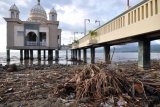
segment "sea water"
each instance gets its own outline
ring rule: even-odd
[[[68,60],[66,60],[66,51],[60,51],[59,54],[59,61],[49,61],[48,63],[47,59],[48,55],[46,51],[46,59],[43,59],[43,50],[41,53],[42,56],[41,61],[38,61],[37,58],[37,53],[38,52],[34,51],[34,59],[33,61],[27,60],[22,61],[18,60],[20,59],[20,53],[18,52],[12,52],[10,53],[10,57],[11,61],[9,62],[6,61],[6,53],[4,52],[0,52],[0,64],[6,65],[7,64],[14,64],[12,63],[19,64],[43,64],[41,65],[46,64],[56,64],[54,63],[63,64],[73,64],[73,62]],[[137,61],[138,59],[138,53],[136,52],[120,52],[122,53],[114,52],[116,53],[111,53],[112,61],[114,62],[118,62],[133,61]],[[104,61],[104,53],[102,52],[96,52],[95,55],[95,59],[96,63],[98,61]],[[151,59],[160,59],[160,53],[151,53]],[[90,52],[87,52],[87,63],[90,63]],[[68,51],[68,59],[71,59],[71,53],[72,52]],[[83,54],[81,51],[81,57],[83,60]],[[55,55],[56,54],[53,54],[53,58]]]

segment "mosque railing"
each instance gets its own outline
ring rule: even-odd
[[[28,41],[26,42],[27,46],[37,46],[38,44],[38,42],[32,41]]]
[[[46,42],[43,41],[38,43],[37,41],[27,41],[26,44],[28,46],[46,46]]]

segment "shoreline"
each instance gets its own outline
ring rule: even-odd
[[[55,106],[56,103],[58,99],[64,99],[68,101],[66,98],[62,97],[57,97],[54,93],[56,92],[57,88],[60,84],[64,84],[68,81],[75,76],[76,73],[80,73],[85,66],[91,64],[73,65],[54,64],[52,65],[35,65],[27,67],[21,66],[17,66],[17,71],[4,71],[0,72],[0,106],[5,107],[3,106],[8,107],[12,106],[13,107],[22,106],[45,107],[50,106],[57,107],[59,106]],[[160,71],[160,60],[152,60],[152,68],[149,70],[142,70],[138,69],[136,62],[137,61],[132,61],[124,62],[109,64],[109,65],[103,62],[99,62],[93,65],[98,65],[102,67],[103,68],[107,67],[111,70],[116,72],[120,72],[120,74],[125,76],[128,77],[132,75],[136,75],[136,78],[142,79],[147,78],[154,78],[160,79],[160,75],[158,75]],[[83,102],[86,102],[81,104],[89,104],[85,101]],[[60,106],[63,107],[71,107],[69,106]],[[78,106],[81,107],[86,107],[84,106]],[[60,102],[63,103],[65,102]]]

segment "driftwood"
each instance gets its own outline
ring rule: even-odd
[[[101,64],[96,64],[98,65],[89,64],[91,65],[86,65],[82,70],[75,74],[76,75],[64,84],[59,85],[55,94],[57,94],[61,96],[68,96],[72,93],[76,93],[75,94],[74,98],[78,101],[81,99],[85,98],[89,98],[95,101],[95,100],[98,101],[105,99],[107,99],[112,96],[118,97],[120,99],[124,99],[128,101],[130,101],[138,96],[140,97],[140,96],[145,100],[149,102],[155,103],[155,102],[159,101],[160,97],[160,91],[155,88],[156,87],[160,85],[159,82],[155,83],[152,82],[155,80],[144,80],[146,79],[141,80],[133,78],[128,77],[128,78],[120,72],[121,73],[111,70],[105,69],[107,65]],[[124,93],[128,95],[130,96],[128,96],[124,95]],[[152,97],[152,101],[151,99]]]

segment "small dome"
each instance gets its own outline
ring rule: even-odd
[[[57,14],[56,10],[53,8],[50,10],[50,14]]]
[[[28,21],[35,22],[45,22],[47,19],[46,11],[44,9],[40,4],[35,5],[31,10],[30,13],[28,20]]]
[[[15,11],[19,12],[19,11],[18,7],[14,4],[10,7],[10,11]]]

